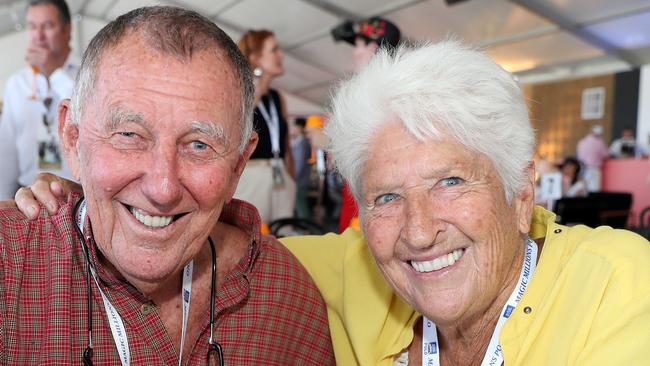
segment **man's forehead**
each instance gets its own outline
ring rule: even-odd
[[[117,43],[108,46],[101,52],[96,67],[96,82],[113,82],[115,78],[138,82],[148,77],[178,77],[187,78],[192,77],[200,82],[217,82],[223,98],[223,91],[238,97],[241,93],[241,87],[232,63],[227,57],[224,52],[216,46],[197,51],[193,51],[191,57],[178,54],[179,52],[157,49],[162,46],[152,44],[156,40],[146,40],[148,34],[136,31],[128,31]],[[138,73],[136,78],[129,74]],[[111,73],[108,77],[105,73]]]
[[[28,8],[26,13],[26,17],[27,21],[33,21],[38,17],[39,20],[43,18],[47,18],[48,20],[59,19],[59,12],[57,8],[52,4],[46,3],[42,4],[33,5]]]
[[[144,24],[141,28],[125,30],[118,40],[113,42],[105,47],[99,61],[119,57],[127,57],[131,58],[136,50],[138,54],[152,56],[155,61],[163,63],[175,62],[179,62],[187,64],[197,61],[209,60],[210,63],[224,67],[232,68],[232,64],[226,56],[225,51],[221,49],[215,41],[206,40],[200,44],[200,46],[187,41],[170,40],[167,36],[160,36],[155,30],[149,29]]]

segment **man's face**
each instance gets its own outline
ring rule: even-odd
[[[626,139],[632,139],[633,137],[633,133],[631,129],[623,129],[622,133],[622,137]]]
[[[128,279],[158,284],[177,272],[199,252],[226,202],[231,199],[246,159],[255,146],[253,138],[243,154],[239,153],[241,100],[239,86],[230,63],[223,57],[207,52],[193,55],[191,62],[182,63],[176,57],[151,51],[138,35],[126,36],[117,46],[105,51],[98,66],[96,85],[86,103],[76,140],[65,144],[73,147],[67,157],[84,190],[95,240],[106,259]]]
[[[377,42],[367,42],[360,37],[355,38],[355,48],[353,52],[353,60],[355,69],[358,70],[367,65],[375,54],[377,49]]]
[[[60,53],[65,46],[69,43],[70,39],[71,27],[70,23],[63,22],[56,7],[51,4],[43,4],[29,7],[27,11],[26,18],[28,32],[31,44],[35,46],[45,48],[54,53]]]

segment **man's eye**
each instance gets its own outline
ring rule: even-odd
[[[134,132],[130,132],[126,131],[128,132],[118,132],[119,135],[125,137],[134,137],[138,135]]]
[[[455,186],[460,184],[464,181],[461,178],[457,177],[448,177],[450,178],[445,178],[441,180],[441,184],[444,186]]]
[[[191,146],[193,149],[200,150],[206,150],[209,146],[206,144],[200,141],[192,141]]]
[[[375,199],[375,205],[383,205],[393,201],[399,198],[400,197],[396,194],[392,193],[387,193],[389,194],[384,194],[380,196]]]

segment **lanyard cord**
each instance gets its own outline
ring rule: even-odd
[[[531,238],[527,238],[526,243],[524,258],[517,286],[516,286],[501,312],[494,331],[489,343],[487,351],[481,364],[483,366],[502,365],[504,360],[503,353],[499,341],[500,331],[506,321],[510,316],[521,299],[528,284],[531,280],[536,267],[536,263],[538,254],[538,249],[536,244]],[[436,327],[434,323],[426,317],[423,317],[422,358],[422,365],[426,366],[430,365],[435,366],[440,366],[440,353]]]
[[[91,265],[89,250],[82,232],[85,215],[85,206],[81,207],[84,203],[83,197],[74,205],[72,215],[76,222],[75,228],[81,244],[86,261],[87,303],[88,312],[87,317],[88,342],[83,354],[83,362],[84,366],[93,366],[92,358],[93,354],[92,335],[92,291],[91,278],[94,274]],[[213,339],[214,310],[216,283],[216,252],[213,240],[208,235],[208,240],[210,245],[212,258],[212,272],[210,296],[210,331],[209,346],[210,350],[214,350],[218,353],[220,365],[223,365],[223,353],[221,345]],[[119,318],[119,322],[122,323],[121,319],[106,297],[103,293],[96,278],[95,281],[101,294],[108,312],[115,311],[115,315]],[[187,295],[187,309],[183,314],[185,324],[189,310],[189,294],[186,295],[185,285],[182,294],[184,303]],[[121,326],[126,345],[126,364],[129,364],[128,345],[123,324]],[[191,277],[192,268],[191,264],[184,269],[184,275],[189,267],[189,276]],[[182,346],[179,358],[179,365],[182,360]],[[184,323],[182,331],[185,334],[185,325]],[[121,358],[124,365],[124,359],[122,354]]]
[[[258,103],[257,107],[259,111],[266,123],[268,128],[271,142],[272,151],[273,157],[278,157],[280,153],[280,125],[278,111],[271,94],[269,92],[268,98],[269,100],[270,116],[262,100]]]

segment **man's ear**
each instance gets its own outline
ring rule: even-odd
[[[257,132],[252,132],[252,133],[243,151],[240,156],[239,160],[237,164],[236,172],[238,179],[244,169],[247,162],[254,151],[257,145],[259,138]]]
[[[74,177],[78,180],[80,179],[80,168],[79,155],[77,147],[77,143],[79,138],[79,126],[71,120],[70,99],[65,99],[59,104],[58,111],[58,133],[62,146],[64,155],[67,163]]]
[[[68,43],[71,39],[72,31],[72,27],[71,22],[65,22],[63,25],[63,32],[67,34]]]
[[[525,178],[525,183],[519,192],[514,195],[513,199],[515,202],[515,207],[517,215],[517,222],[519,230],[522,234],[527,234],[530,230],[534,206],[535,182],[535,168],[534,163],[532,160],[524,170]]]
[[[233,177],[231,191],[228,196],[229,197],[228,202],[234,196],[239,180],[242,174],[247,162],[254,151],[257,145],[259,138],[257,132],[252,132],[252,133],[243,151],[239,155],[238,160],[235,167],[233,171]]]

